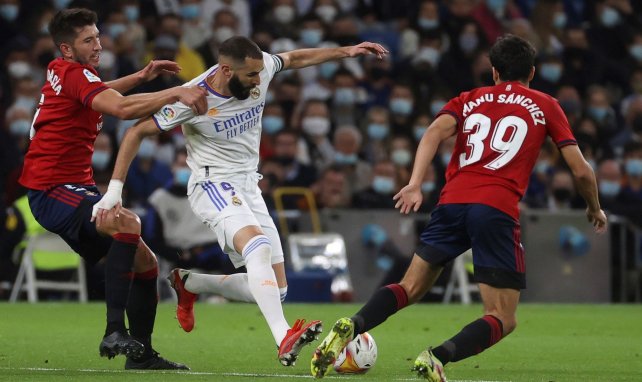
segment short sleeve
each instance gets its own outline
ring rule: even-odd
[[[549,113],[546,113],[546,125],[548,133],[559,149],[568,145],[575,145],[577,143],[567,119],[557,100],[553,99],[547,104],[551,105]]]
[[[282,58],[278,55],[274,55],[264,52],[263,53],[263,59],[266,71],[269,75],[270,79],[277,73],[283,70],[284,63]]]
[[[463,114],[463,103],[462,101],[464,92],[461,96],[455,97],[448,101],[448,103],[436,114],[435,118],[443,114],[448,114],[455,118],[457,122],[457,126],[461,126],[462,122]]]
[[[96,74],[96,73],[85,67],[79,66],[70,68],[65,74],[64,81],[62,88],[64,93],[69,97],[78,100],[86,107],[90,105],[96,95],[109,88]]]
[[[163,131],[167,131],[172,129],[189,120],[195,116],[193,110],[187,106],[179,102],[173,104],[164,106],[152,116],[152,118],[158,128]]]

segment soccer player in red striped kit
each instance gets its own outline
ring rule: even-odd
[[[99,355],[111,358],[119,354],[127,355],[125,369],[189,369],[184,365],[166,360],[153,350],[151,340],[157,304],[156,282],[158,271],[156,257],[140,238],[140,219],[128,209],[110,213],[93,223],[91,219],[92,207],[102,197],[95,186],[91,167],[94,142],[102,127],[102,114],[106,113],[122,119],[133,119],[150,115],[166,104],[179,101],[184,102],[200,114],[206,112],[205,90],[197,87],[176,87],[158,92],[125,96],[121,94],[146,81],[151,80],[163,72],[176,73],[181,69],[172,61],[153,61],[137,73],[106,83],[101,81],[95,69],[99,63],[101,49],[96,14],[91,10],[75,8],[59,11],[49,24],[49,31],[62,56],[48,64],[47,77],[30,132],[31,143],[26,156],[20,181],[28,190],[28,198],[33,215],[44,228],[59,235],[91,265],[105,257],[105,290],[107,310],[107,322],[105,334],[99,346]],[[125,311],[129,321],[129,333],[125,325]]]
[[[554,141],[573,174],[579,192],[587,203],[586,215],[598,233],[605,232],[607,219],[599,204],[595,176],[591,167],[582,156],[564,113],[555,99],[528,86],[534,75],[535,49],[526,41],[511,34],[497,40],[489,52],[495,85],[462,93],[449,101],[437,115],[419,144],[410,181],[394,198],[401,213],[417,212],[422,202],[421,182],[440,142],[455,135],[456,141],[440,200],[420,238],[421,242],[401,283],[386,286],[378,290],[354,317],[339,319],[329,334],[317,348],[311,362],[311,373],[318,378],[323,377],[338,354],[353,337],[377,326],[399,310],[420,300],[430,289],[446,264],[471,247],[473,251],[474,277],[479,286],[485,314],[463,328],[458,334],[434,348],[430,347],[419,354],[413,368],[421,377],[434,382],[446,382],[443,365],[473,356],[493,345],[516,328],[516,311],[521,289],[525,288],[524,252],[520,240],[519,212],[518,203],[527,188],[528,180],[542,145],[548,135]]]

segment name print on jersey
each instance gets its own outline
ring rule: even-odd
[[[532,118],[535,125],[545,125],[546,123],[543,112],[537,104],[532,99],[525,96],[513,93],[508,94],[499,94],[496,103],[501,104],[516,104],[524,107],[528,111]],[[477,107],[486,102],[494,102],[494,94],[488,93],[477,98],[476,100],[467,102],[464,106],[463,111],[463,116],[466,117]]]
[[[228,140],[237,136],[253,128],[259,124],[262,113],[265,103],[261,102],[260,104],[240,113],[237,113],[232,117],[225,120],[215,120],[213,124],[214,129],[219,133],[225,131]]]
[[[62,89],[62,85],[60,84],[60,80],[59,76],[54,73],[53,69],[49,69],[48,71],[47,69],[47,81],[49,82],[52,89],[55,93],[57,95],[59,95]]]

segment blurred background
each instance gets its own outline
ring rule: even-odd
[[[183,68],[179,76],[162,76],[133,90],[148,93],[184,83],[217,63],[217,47],[234,34],[250,37],[265,51],[274,54],[300,48],[352,45],[366,40],[382,43],[391,53],[383,61],[372,57],[329,62],[315,67],[279,73],[271,83],[263,116],[260,187],[279,227],[290,265],[290,299],[297,301],[363,301],[379,284],[399,281],[416,244],[416,240],[438,199],[454,141],[444,141],[421,186],[425,197],[419,215],[399,216],[391,197],[409,181],[417,143],[437,112],[451,98],[468,89],[493,84],[487,49],[505,32],[527,38],[539,51],[532,87],[558,98],[584,155],[596,172],[602,205],[612,218],[609,233],[597,238],[583,216],[584,205],[555,146],[548,141],[542,149],[521,207],[529,290],[523,295],[526,301],[602,302],[641,301],[642,289],[642,93],[642,1],[627,0],[110,0],[0,0],[0,267],[0,298],[7,299],[21,265],[31,217],[20,206],[26,191],[17,183],[47,64],[59,54],[46,29],[57,10],[80,5],[98,12],[102,48],[99,71],[103,82],[136,72],[152,59],[174,60]],[[180,128],[145,141],[130,169],[125,188],[124,205],[138,213],[143,221],[143,237],[162,261],[163,270],[176,266],[225,273],[234,271],[211,233],[188,213],[185,189],[190,174]],[[93,156],[94,178],[103,192],[108,183],[122,135],[134,123],[106,116]],[[475,300],[475,287],[467,284],[471,270],[470,260],[464,258],[447,271],[426,301]],[[86,270],[89,299],[103,298],[100,266]],[[40,299],[66,298],[65,293],[40,293]],[[161,297],[171,297],[166,288],[161,288]]]

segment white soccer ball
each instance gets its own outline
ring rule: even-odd
[[[373,338],[369,333],[365,332],[356,336],[342,351],[336,359],[334,365],[335,371],[342,374],[363,374],[373,367],[377,358],[377,346]]]

